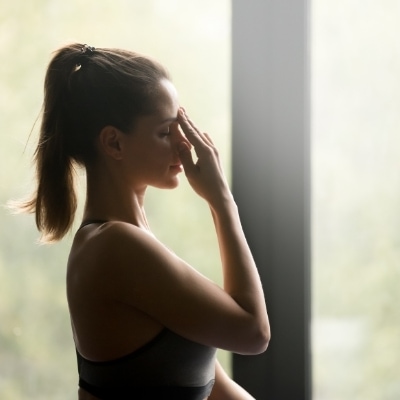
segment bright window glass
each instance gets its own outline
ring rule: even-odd
[[[395,400],[400,398],[400,136],[400,44],[399,37],[400,3],[396,0],[374,1],[351,0],[343,1],[313,0],[311,4],[312,158],[312,189],[313,335],[313,400]]]
[[[218,146],[227,171],[229,172],[230,124],[230,2],[226,0],[167,0],[67,1],[59,0],[27,2],[22,0],[1,1],[0,32],[0,97],[2,143],[0,147],[0,203],[4,204],[11,198],[20,197],[30,189],[32,177],[31,158],[38,132],[37,124],[28,143],[29,134],[41,107],[44,73],[52,51],[66,43],[76,41],[99,47],[121,47],[148,54],[159,60],[169,69],[180,96],[180,100],[200,128],[211,134]],[[0,213],[0,399],[52,399],[57,400],[76,399],[77,371],[65,294],[65,267],[71,237],[54,246],[38,246],[33,218],[28,216],[12,216],[2,207]],[[208,207],[191,192],[183,177],[181,187],[173,191],[149,191],[147,202],[148,216],[155,234],[179,255],[212,279],[221,283],[220,264],[216,240]],[[219,356],[226,369],[230,371],[230,356],[221,352]]]

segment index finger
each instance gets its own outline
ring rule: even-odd
[[[195,148],[199,146],[203,146],[207,144],[203,137],[203,136],[193,123],[188,117],[184,109],[180,107],[178,114],[178,121],[185,135],[189,141]]]

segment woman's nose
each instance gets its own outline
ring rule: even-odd
[[[175,125],[177,126],[171,127],[172,131],[172,137],[174,145],[174,146],[178,146],[181,142],[185,142],[189,147],[191,150],[192,146],[191,144],[186,137],[182,132],[180,129],[178,124]]]

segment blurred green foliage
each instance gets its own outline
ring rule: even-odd
[[[153,56],[164,64],[170,71],[181,101],[199,127],[211,134],[220,150],[225,167],[229,175],[230,152],[230,1],[192,0],[147,0],[85,1],[37,0],[33,1],[13,0],[0,0],[0,128],[2,139],[0,150],[0,204],[5,205],[8,200],[27,195],[33,187],[34,172],[31,161],[37,138],[40,121],[33,126],[41,108],[44,73],[52,51],[66,43],[76,41],[98,47],[117,47],[129,49]],[[77,398],[77,377],[75,357],[65,293],[65,268],[72,234],[60,243],[49,246],[38,245],[34,217],[25,215],[14,216],[3,206],[0,212],[0,398],[6,400],[41,399],[64,400]],[[220,265],[216,240],[208,208],[191,190],[182,176],[182,185],[174,191],[149,190],[146,206],[149,220],[156,235],[178,254],[216,282],[221,282]],[[219,356],[226,368],[230,368],[229,354],[221,352]],[[80,176],[81,204],[83,199],[84,177]]]

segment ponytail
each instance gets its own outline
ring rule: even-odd
[[[77,208],[77,201],[74,182],[76,166],[87,166],[95,161],[97,156],[95,142],[96,137],[104,126],[111,125],[127,133],[131,130],[137,117],[154,111],[155,90],[161,79],[168,79],[168,74],[162,66],[155,61],[135,53],[116,49],[97,49],[83,44],[72,44],[57,51],[49,64],[45,78],[43,107],[39,141],[35,153],[37,187],[31,199],[17,206],[18,211],[35,213],[37,227],[42,234],[41,242],[50,242],[62,239],[72,226]]]
[[[27,204],[26,211],[34,212],[37,226],[42,235],[41,242],[51,242],[59,240],[68,232],[74,220],[75,213],[77,208],[77,200],[75,192],[74,177],[74,169],[73,160],[68,156],[60,151],[62,146],[56,139],[39,144],[35,156],[37,172],[37,189],[35,197]]]
[[[34,159],[36,166],[37,189],[31,199],[20,205],[20,211],[34,213],[37,227],[41,234],[41,241],[46,243],[60,240],[69,230],[74,220],[77,204],[74,181],[74,161],[68,153],[67,136],[71,124],[68,117],[68,94],[71,76],[79,67],[77,62],[80,55],[79,48],[65,48],[56,54],[49,65],[45,79],[44,98],[39,142],[35,151]]]

